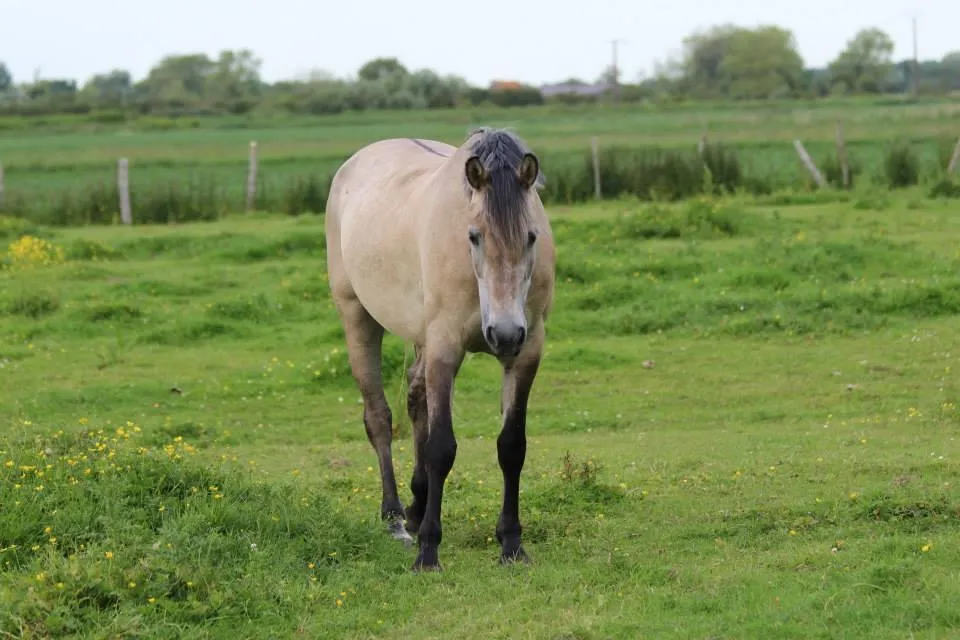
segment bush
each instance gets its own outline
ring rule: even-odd
[[[745,186],[741,163],[737,153],[723,145],[713,144],[706,144],[703,151],[703,162],[710,173],[711,181],[714,186],[714,194],[722,191],[732,192],[741,186]]]
[[[950,177],[944,176],[933,184],[929,192],[930,198],[948,198],[946,199],[960,198],[960,182]]]
[[[920,175],[920,162],[918,156],[908,141],[904,140],[896,140],[886,151],[884,159],[884,171],[888,186],[892,188],[903,188],[918,184]]]
[[[715,193],[732,192],[747,185],[743,175],[740,160],[735,152],[720,145],[708,145],[701,156],[696,150],[663,149],[658,147],[630,148],[613,146],[600,150],[599,158],[602,198],[613,199],[628,195],[647,200],[679,200],[709,191]],[[570,204],[591,199],[594,194],[592,153],[588,151],[579,154],[566,154],[563,160],[547,155],[543,162],[547,180],[543,196],[546,202]],[[758,190],[763,187],[762,181],[755,181],[749,185]]]
[[[837,188],[843,188],[843,172],[840,160],[837,155],[828,155],[820,161],[819,167],[824,178],[831,185]],[[847,188],[852,189],[856,182],[856,177],[862,173],[862,165],[852,156],[848,152],[848,181]]]
[[[26,235],[35,235],[37,231],[37,226],[24,219],[0,215],[0,240],[16,240]]]

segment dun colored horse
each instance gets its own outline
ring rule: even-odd
[[[416,532],[418,551],[412,570],[440,569],[441,506],[445,481],[454,463],[457,447],[452,421],[452,397],[455,379],[467,352],[491,354],[504,367],[501,401],[502,428],[496,444],[503,477],[502,507],[495,533],[501,546],[501,562],[530,561],[520,542],[519,483],[526,452],[526,414],[529,395],[541,361],[547,316],[552,305],[555,275],[555,250],[551,229],[537,189],[544,183],[538,159],[515,134],[504,130],[481,128],[473,131],[459,148],[441,142],[412,139],[383,139],[361,148],[339,168],[331,184],[325,223],[330,288],[343,326],[351,370],[363,399],[363,422],[378,459],[382,485],[381,514],[394,538],[411,545]],[[398,495],[392,458],[392,417],[381,379],[381,349],[385,330],[414,344],[415,362],[408,371],[407,411],[414,427],[415,463],[411,484],[413,502],[404,510]]]

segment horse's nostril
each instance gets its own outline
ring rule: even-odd
[[[518,330],[518,338],[517,336],[518,345],[524,344],[526,336],[526,331],[524,327],[519,327]]]
[[[497,343],[496,336],[492,325],[487,327],[485,331],[485,335],[486,339],[490,345],[495,347]]]

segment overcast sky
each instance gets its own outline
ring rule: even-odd
[[[806,63],[819,66],[828,62],[860,27],[877,26],[893,36],[896,59],[911,56],[911,17],[918,14],[920,58],[939,58],[960,45],[955,29],[960,22],[960,0],[573,0],[195,0],[0,0],[0,56],[19,82],[31,79],[38,69],[42,78],[67,77],[83,82],[92,74],[122,67],[139,79],[165,54],[203,52],[213,56],[225,48],[249,48],[263,60],[262,74],[268,82],[297,76],[317,67],[342,76],[354,74],[363,62],[377,56],[396,56],[410,69],[428,67],[442,73],[455,73],[480,86],[494,79],[513,79],[537,84],[576,76],[592,81],[611,60],[611,38],[623,39],[619,54],[624,80],[632,80],[678,50],[683,37],[694,30],[725,22],[748,26],[771,22],[792,29]]]

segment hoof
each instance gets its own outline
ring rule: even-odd
[[[388,531],[393,539],[402,542],[405,547],[411,547],[413,544],[413,538],[405,527],[403,518],[398,517],[389,521],[388,526]]]
[[[417,557],[411,568],[414,573],[425,572],[429,571],[438,572],[442,571],[439,561],[437,548],[424,548],[422,547],[418,553]]]
[[[412,505],[405,509],[404,516],[406,521],[405,528],[408,533],[412,535],[416,534],[419,530],[422,519],[422,513],[418,515]]]
[[[417,520],[413,520],[407,519],[405,522],[404,528],[411,536],[417,535],[420,527],[421,521]]]
[[[503,565],[518,564],[531,564],[532,560],[528,554],[525,551],[522,546],[518,546],[514,551],[503,551],[500,556],[500,563]]]

